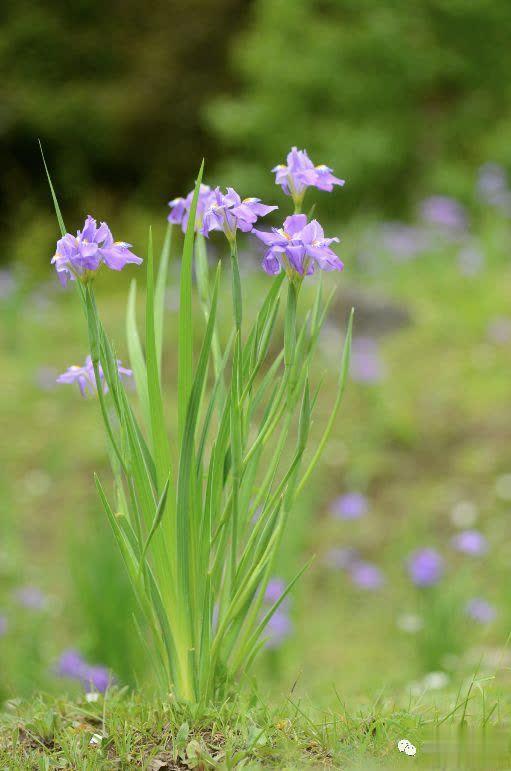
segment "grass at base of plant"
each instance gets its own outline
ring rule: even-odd
[[[268,707],[256,696],[244,701],[235,699],[199,712],[171,701],[156,701],[115,688],[91,703],[84,697],[77,700],[39,696],[30,702],[9,701],[0,717],[0,766],[10,771],[53,768],[122,769],[140,768],[155,771],[167,769],[254,768],[302,769],[306,768],[391,769],[404,767],[436,768],[493,769],[508,768],[509,752],[505,737],[509,729],[502,715],[508,711],[497,701],[491,710],[472,685],[464,694],[441,695],[441,704],[421,701],[402,708],[382,696],[365,709],[352,712],[339,702],[339,708],[320,711],[291,697],[275,707]],[[398,751],[397,742],[404,737],[416,745],[418,753],[413,760]]]

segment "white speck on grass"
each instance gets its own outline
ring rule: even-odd
[[[94,703],[98,702],[99,698],[99,693],[97,692],[90,692],[85,694],[85,700],[89,703]]]
[[[402,739],[397,743],[398,751],[403,752],[407,755],[411,756],[415,755],[417,751],[415,746],[406,739]]]
[[[90,740],[89,744],[93,746],[99,746],[102,742],[103,738],[101,734],[96,733],[94,734],[93,734]]]

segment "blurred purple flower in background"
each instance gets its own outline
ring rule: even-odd
[[[265,593],[264,599],[268,604],[273,604],[279,600],[285,590],[286,585],[283,579],[279,578],[273,578],[269,580]]]
[[[351,377],[354,381],[369,384],[381,381],[385,376],[385,367],[381,358],[377,342],[373,338],[367,337],[355,337],[352,342],[350,365],[350,373]]]
[[[71,365],[66,372],[58,376],[56,382],[62,384],[78,384],[81,393],[84,397],[88,394],[96,394],[96,383],[94,369],[92,362],[91,357],[87,356],[84,366]],[[132,370],[123,367],[121,361],[117,360],[118,373],[121,378],[132,376]],[[99,365],[99,373],[100,379],[103,385],[103,392],[108,393],[108,386],[105,379],[101,365]]]
[[[8,629],[8,623],[6,615],[0,614],[0,637],[4,636],[7,633]]]
[[[265,647],[269,649],[274,649],[281,646],[285,640],[291,633],[293,628],[292,623],[286,611],[279,608],[271,618],[267,625],[265,630],[267,637],[265,643]]]
[[[353,491],[342,495],[333,500],[330,506],[330,510],[333,515],[338,518],[347,520],[358,519],[367,513],[368,509],[368,500],[362,493]]]
[[[381,588],[384,583],[384,578],[380,569],[375,565],[371,563],[362,561],[356,561],[351,565],[349,567],[349,574],[352,581],[355,585],[362,589],[371,591]]]
[[[58,372],[55,368],[43,366],[44,367],[39,367],[35,375],[35,381],[38,387],[42,390],[52,390],[55,388]]]
[[[420,587],[426,587],[434,585],[442,578],[444,570],[444,561],[440,554],[433,548],[425,548],[414,551],[410,556],[407,563],[408,570],[410,577],[414,584]]]
[[[498,345],[505,345],[511,341],[511,318],[504,316],[500,316],[491,320],[488,325],[487,332],[488,337],[491,342]]]
[[[488,549],[488,542],[483,534],[476,530],[465,530],[455,535],[451,540],[452,547],[463,553],[473,556],[479,556],[485,554]]]
[[[403,261],[412,258],[427,250],[430,244],[430,240],[427,233],[417,227],[398,222],[390,222],[384,224],[380,230],[379,237],[384,250],[390,252],[394,258]]]
[[[464,232],[467,228],[468,223],[466,214],[462,205],[456,199],[446,196],[436,195],[427,198],[423,200],[420,206],[420,215],[423,220],[430,225],[435,226],[447,232],[457,233]]]
[[[194,192],[192,189],[185,198],[179,197],[172,200],[168,204],[171,210],[167,218],[170,223],[180,225],[184,234],[187,228],[190,209]],[[195,231],[197,232],[201,230],[204,213],[214,199],[214,193],[208,185],[200,184],[199,193],[197,203],[195,223]]]
[[[237,192],[229,186],[225,195],[218,186],[214,191],[203,214],[203,224],[200,232],[207,237],[211,231],[223,231],[229,241],[234,241],[238,229],[244,232],[250,232],[259,217],[265,216],[279,207],[262,204],[258,198],[246,198],[242,200]]]
[[[6,300],[10,298],[15,292],[18,286],[18,283],[12,271],[6,268],[2,268],[4,269],[0,269],[0,300]]]
[[[496,610],[492,605],[482,598],[473,598],[465,605],[465,611],[468,617],[477,622],[483,624],[491,623],[496,617]]]
[[[358,550],[352,547],[335,547],[328,550],[325,556],[325,564],[332,569],[347,569],[356,562],[359,561],[359,554]]]
[[[509,211],[511,208],[511,192],[508,186],[508,180],[506,170],[497,163],[489,162],[480,167],[477,182],[477,190],[478,196],[483,202],[501,209]]]
[[[74,280],[78,277],[83,277],[90,273],[95,273],[103,262],[112,270],[121,271],[128,263],[141,264],[143,260],[129,250],[130,244],[120,241],[114,242],[112,234],[106,222],[101,222],[98,229],[95,219],[88,215],[82,231],[77,231],[76,237],[68,233],[57,242],[56,252],[51,261],[55,266],[59,278],[62,284],[66,284],[68,280]]]
[[[291,196],[296,203],[300,203],[307,188],[311,186],[330,193],[335,185],[343,186],[345,181],[334,176],[332,169],[323,164],[315,166],[305,150],[299,150],[293,146],[287,157],[287,165],[279,164],[271,170],[276,174],[275,183],[281,186],[284,193]]]
[[[267,636],[265,643],[265,648],[274,649],[279,647],[290,634],[292,630],[292,623],[289,617],[289,597],[286,597],[274,613],[266,627],[265,631]],[[264,600],[263,615],[279,600],[286,588],[286,583],[280,578],[276,577],[269,580],[265,593]]]
[[[94,689],[103,693],[114,680],[111,673],[106,667],[93,665],[88,664],[83,658],[80,653],[75,650],[70,649],[63,652],[57,664],[56,672],[59,676],[77,680],[87,689]]]
[[[460,273],[465,276],[470,277],[477,275],[484,268],[485,258],[484,254],[478,246],[470,243],[462,247],[458,254],[457,260]]]
[[[31,610],[42,610],[46,608],[48,603],[48,600],[45,594],[36,586],[27,585],[19,588],[14,592],[14,596],[18,603],[24,607]]]
[[[281,273],[282,267],[296,271],[299,275],[314,274],[315,266],[324,271],[343,270],[343,264],[330,247],[331,243],[340,241],[337,237],[325,238],[323,229],[317,220],[307,223],[307,217],[303,214],[295,214],[286,218],[282,228],[272,228],[271,232],[260,231],[256,229],[252,231],[268,248],[262,263],[264,271],[272,276]]]

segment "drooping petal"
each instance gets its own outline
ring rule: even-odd
[[[282,268],[281,263],[277,254],[274,250],[270,249],[266,253],[262,262],[262,266],[266,273],[270,275],[277,275],[281,272]]]
[[[99,249],[101,256],[106,265],[111,269],[116,271],[120,271],[128,264],[140,264],[144,261],[128,249],[131,245],[124,242],[114,242],[111,247]]]
[[[280,233],[275,229],[269,232],[265,231],[261,231],[255,228],[252,228],[251,232],[264,243],[270,246],[279,243],[286,244],[286,238]]]

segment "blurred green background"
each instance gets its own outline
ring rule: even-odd
[[[320,703],[335,699],[333,689],[371,701],[376,691],[405,695],[456,687],[478,667],[483,674],[497,670],[506,689],[510,659],[504,648],[511,621],[509,510],[511,503],[511,419],[509,382],[511,265],[509,258],[511,197],[506,178],[511,165],[511,5],[503,0],[424,0],[420,2],[357,0],[190,0],[186,3],[78,0],[71,4],[4,0],[0,14],[2,194],[0,245],[1,394],[0,509],[0,615],[1,697],[71,686],[55,678],[56,661],[65,648],[77,648],[91,662],[111,666],[121,684],[143,678],[137,637],[130,620],[132,600],[91,480],[93,471],[108,475],[105,445],[95,403],[54,382],[58,373],[86,358],[86,331],[72,292],[62,292],[49,265],[58,233],[36,139],[42,142],[70,232],[80,227],[87,212],[104,220],[143,257],[148,223],[161,242],[169,200],[188,191],[203,155],[208,184],[227,183],[281,207],[271,224],[290,210],[270,171],[295,144],[348,180],[343,190],[307,196],[330,235],[340,234],[345,273],[327,283],[340,286],[322,343],[317,376],[324,374],[324,418],[333,391],[348,307],[356,307],[354,361],[345,406],[321,468],[295,516],[278,571],[286,579],[313,553],[317,559],[293,594],[287,634],[263,656],[258,672],[266,689],[309,694]],[[125,361],[124,314],[128,283],[133,270],[97,287],[100,306]],[[419,548],[436,548],[443,561],[443,573],[433,587],[418,589],[410,579],[406,560]],[[175,350],[176,268],[168,294],[167,354],[168,414],[172,414]],[[332,501],[353,491],[364,497],[366,511],[356,520],[340,516]],[[247,305],[268,285],[253,256],[246,254]],[[459,548],[457,535],[474,529],[482,538],[479,554]],[[487,615],[466,612],[474,598],[489,603]],[[221,253],[223,242],[212,237],[212,252]],[[26,587],[43,593],[27,603]]]
[[[108,217],[134,205],[162,213],[167,200],[188,188],[202,156],[207,158],[209,178],[239,185],[242,193],[271,194],[273,181],[269,171],[293,144],[307,147],[312,157],[339,170],[349,181],[345,212],[384,211],[394,216],[409,212],[420,194],[435,188],[469,200],[474,170],[488,160],[511,166],[510,123],[511,8],[505,0],[388,0],[187,0],[154,0],[146,9],[132,0],[79,0],[70,4],[52,1],[5,0],[1,9],[0,50],[1,83],[0,142],[2,149],[1,261],[20,256],[45,266],[29,238],[49,217],[46,186],[36,139],[41,138],[70,221],[77,224],[84,212],[93,209]],[[337,200],[324,202],[332,218],[338,210]],[[20,231],[27,232],[27,242],[20,242]]]

